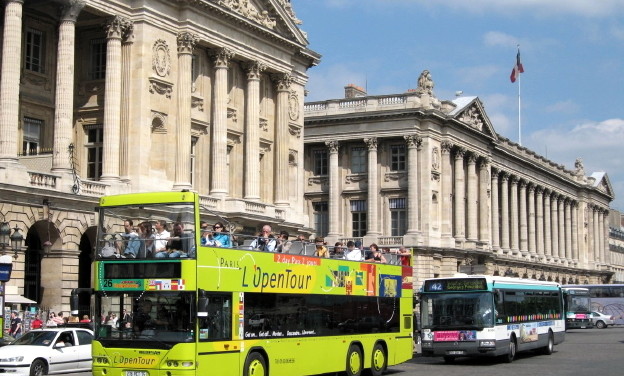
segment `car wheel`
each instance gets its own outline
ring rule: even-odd
[[[41,359],[37,359],[33,361],[33,362],[30,369],[30,376],[42,376],[47,374],[47,367],[46,363],[42,360]]]
[[[595,323],[597,324],[595,324],[598,329],[603,329],[607,327],[607,325],[602,321],[600,320]]]

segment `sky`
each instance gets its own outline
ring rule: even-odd
[[[307,102],[343,98],[345,85],[352,83],[365,88],[369,95],[398,94],[417,87],[418,76],[425,69],[430,71],[435,84],[434,92],[439,100],[453,100],[459,90],[463,96],[479,96],[496,132],[573,171],[576,158],[582,158],[586,175],[600,171],[607,173],[615,194],[611,207],[624,213],[624,0],[290,0],[296,15],[303,23],[299,27],[308,34],[309,48],[322,55],[320,64],[308,70],[309,77]],[[524,72],[520,77],[521,127],[518,126],[518,81],[511,83],[510,75],[515,63],[519,44]]]

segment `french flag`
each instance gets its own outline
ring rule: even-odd
[[[515,83],[520,74],[524,72],[523,66],[521,62],[519,49],[518,49],[516,62],[515,66],[514,66],[510,76],[511,83]]]

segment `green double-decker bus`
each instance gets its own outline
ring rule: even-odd
[[[100,201],[91,308],[94,317],[93,374],[97,376],[216,375],[308,375],[345,371],[350,375],[359,375],[365,368],[379,376],[387,367],[411,359],[413,352],[413,299],[411,266],[360,262],[290,253],[277,253],[254,250],[242,235],[227,234],[235,245],[231,247],[205,246],[201,244],[199,223],[208,217],[201,207],[196,192],[166,192],[104,196]]]

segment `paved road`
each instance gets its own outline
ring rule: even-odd
[[[503,363],[493,359],[476,359],[460,358],[453,364],[445,364],[441,358],[425,358],[417,355],[414,359],[401,365],[393,367],[388,370],[387,375],[396,376],[491,376],[512,375],[545,376],[624,376],[624,326],[601,329],[571,330],[567,332],[565,342],[555,347],[555,352],[549,356],[530,353],[519,354],[516,360],[510,364]],[[91,376],[91,373],[75,373],[66,375],[77,376]]]

